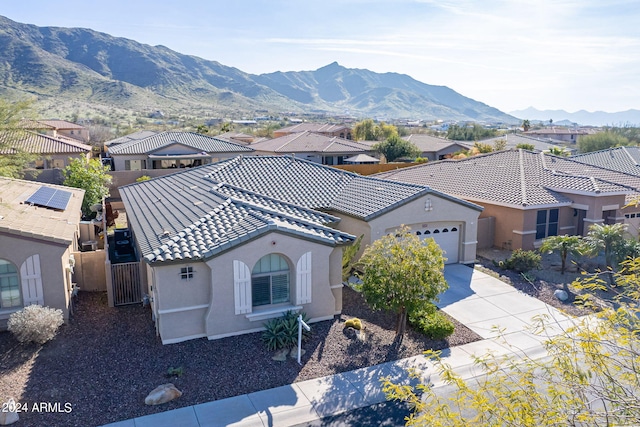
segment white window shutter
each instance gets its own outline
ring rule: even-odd
[[[41,272],[39,255],[37,254],[28,258],[22,265],[20,270],[21,274],[23,301],[24,306],[35,304],[44,305],[44,298],[42,284]]]
[[[251,284],[251,273],[247,265],[240,261],[234,259],[233,263],[234,275],[234,290],[235,314],[240,314],[251,313],[252,309]]]
[[[296,305],[311,303],[312,289],[312,252],[307,252],[301,256],[296,265]]]

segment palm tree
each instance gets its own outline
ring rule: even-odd
[[[576,256],[580,254],[581,240],[582,240],[580,236],[574,236],[564,235],[562,236],[551,236],[543,240],[542,245],[540,248],[540,252],[546,252],[551,253],[556,251],[559,252],[561,259],[561,274],[565,274],[566,261],[569,254]]]
[[[522,124],[522,125],[524,132],[525,132],[529,131],[530,127],[530,121],[527,119],[525,119]]]
[[[610,284],[613,285],[614,258],[623,247],[625,242],[624,234],[628,225],[621,223],[607,225],[594,224],[589,227],[588,235],[583,239],[585,249],[596,257],[600,252],[604,252],[606,266],[609,272]]]

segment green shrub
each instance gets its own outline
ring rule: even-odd
[[[288,311],[278,318],[271,319],[264,324],[265,328],[261,338],[268,350],[277,350],[283,348],[291,348],[297,345],[298,335],[298,323],[297,319],[299,314],[301,314],[303,321],[308,322],[306,313],[299,313]],[[307,341],[311,336],[311,331],[302,328],[302,337],[303,341]]]
[[[43,307],[39,305],[30,305],[10,315],[7,326],[8,330],[21,342],[34,342],[42,344],[54,338],[59,327],[64,323],[62,310],[48,307]]]
[[[448,318],[434,307],[430,307],[429,309],[422,310],[409,314],[409,320],[411,325],[431,339],[443,339],[449,336],[454,332],[455,326]]]
[[[516,249],[509,259],[496,263],[500,268],[512,270],[519,272],[526,272],[535,269],[539,269],[541,266],[541,255],[534,251],[525,251],[521,249]]]
[[[151,177],[147,175],[144,175],[136,179],[136,182],[143,182],[147,181],[151,179]]]

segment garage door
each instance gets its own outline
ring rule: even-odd
[[[460,223],[443,223],[438,225],[432,224],[427,228],[414,229],[415,234],[422,239],[429,238],[433,238],[443,251],[444,255],[447,259],[445,262],[446,264],[457,263],[459,259],[460,233]]]

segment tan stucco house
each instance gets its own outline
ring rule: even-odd
[[[248,146],[255,150],[255,155],[282,155],[293,154],[303,159],[327,165],[338,165],[345,164],[346,159],[359,154],[373,155],[374,153],[368,145],[359,142],[325,134],[306,131],[301,132],[291,133],[280,137],[253,143]]]
[[[10,154],[18,150],[32,154],[37,157],[33,166],[37,169],[62,169],[69,165],[73,159],[83,158],[90,159],[92,147],[77,140],[64,136],[54,136],[43,134],[28,130],[15,130],[0,134],[0,142],[7,147],[2,154]]]
[[[640,188],[640,178],[561,157],[519,149],[500,151],[459,160],[445,160],[374,175],[389,180],[426,185],[483,206],[478,237],[478,248],[499,247],[507,249],[535,249],[545,237],[555,235],[586,235],[591,224],[624,222],[626,213],[635,212],[639,208],[624,208],[630,198],[635,196]]]
[[[106,143],[108,155],[113,159],[113,170],[118,171],[131,170],[138,171],[148,169],[174,169],[195,167],[238,155],[242,153],[247,154],[254,150],[242,144],[191,132],[167,132],[153,133],[145,131],[130,136]]]
[[[290,310],[306,312],[312,322],[334,318],[342,310],[342,289],[341,264],[343,246],[351,244],[357,236],[363,235],[363,246],[405,224],[423,238],[433,236],[445,251],[449,262],[474,262],[475,256],[477,221],[481,207],[420,185],[408,184],[361,176],[290,156],[239,156],[232,159],[121,187],[120,191],[138,250],[146,266],[146,282],[158,333],[165,344],[201,337],[213,339],[263,330],[263,321]]]
[[[36,304],[61,309],[66,320],[69,314],[69,304],[73,289],[71,277],[74,262],[71,253],[77,250],[82,202],[85,190],[0,177],[0,327],[5,327],[10,314],[30,304]]]

